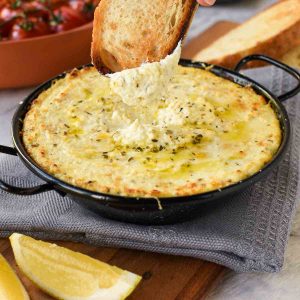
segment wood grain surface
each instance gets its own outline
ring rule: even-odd
[[[205,299],[207,294],[217,283],[223,276],[226,270],[224,267],[197,259],[185,257],[165,255],[161,254],[133,250],[112,248],[99,248],[79,243],[63,242],[57,242],[57,244],[88,255],[92,257],[141,275],[143,279],[137,288],[127,300],[198,300]],[[0,251],[14,269],[22,281],[32,300],[49,300],[54,298],[47,295],[40,290],[24,275],[20,271],[16,265],[8,239],[0,239]]]
[[[186,44],[184,45],[182,53],[182,58],[191,59],[201,50],[207,47],[208,46],[218,38],[220,37],[231,30],[237,27],[240,24],[228,21],[219,21],[205,31],[201,33],[192,39]]]

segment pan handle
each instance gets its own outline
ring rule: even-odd
[[[48,191],[53,190],[53,186],[50,184],[44,184],[33,187],[28,188],[24,188],[13,186],[4,182],[5,181],[0,180],[0,189],[6,192],[19,195],[33,195]],[[0,153],[2,153],[17,156],[17,152],[14,148],[0,145]]]
[[[277,97],[280,101],[284,101],[294,96],[300,92],[300,73],[287,65],[276,60],[264,55],[254,54],[256,55],[251,55],[247,56],[240,60],[236,66],[235,65],[234,71],[239,72],[243,66],[249,62],[254,60],[258,60],[266,62],[279,68],[285,71],[294,77],[297,81],[297,86],[291,90]]]

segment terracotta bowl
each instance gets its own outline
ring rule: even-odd
[[[0,88],[13,88],[31,86],[39,84],[52,77],[64,71],[80,65],[86,64],[90,62],[90,49],[92,37],[92,22],[65,32],[17,41],[6,41],[0,42]]]

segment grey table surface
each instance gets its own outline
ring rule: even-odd
[[[215,290],[210,294],[209,299],[239,299],[244,300],[258,299],[262,300],[267,299],[287,299],[291,300],[300,298],[300,211],[296,217],[286,253],[285,264],[282,272],[278,274],[238,274],[229,270],[223,280]],[[189,33],[188,39],[194,36],[207,28],[217,21],[222,20],[228,20],[240,22],[246,19],[258,11],[276,1],[268,0],[255,1],[247,0],[239,1],[234,5],[222,5],[211,8],[201,8],[197,13]],[[12,116],[18,104],[33,88],[6,90],[0,91],[0,143],[6,145],[11,145],[10,134],[10,124]]]

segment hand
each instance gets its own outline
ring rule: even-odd
[[[197,3],[198,1],[200,5],[205,6],[209,6],[213,5],[216,1],[217,0],[197,0]]]

